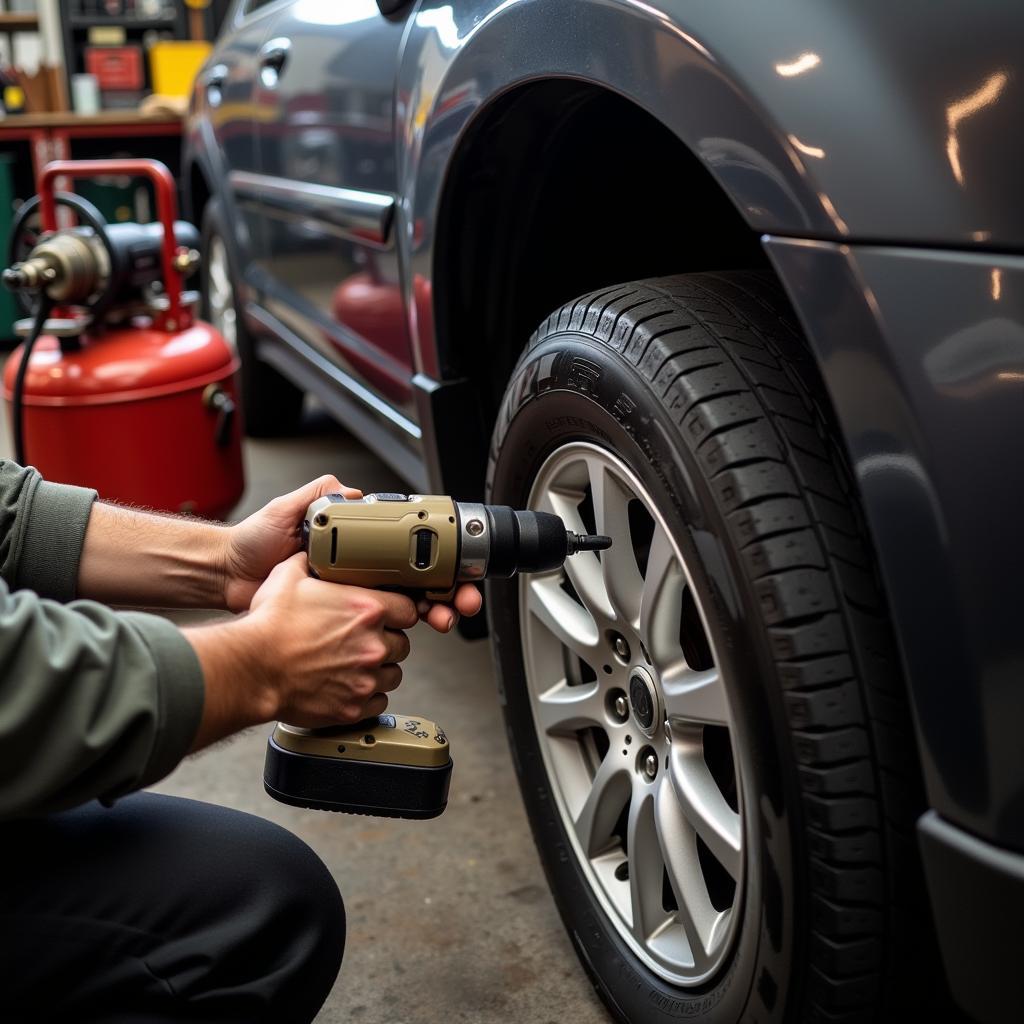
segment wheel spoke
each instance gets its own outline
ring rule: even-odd
[[[601,553],[600,562],[605,589],[614,613],[636,629],[639,623],[640,599],[643,583],[633,550],[629,519],[629,502],[634,496],[602,460],[593,457],[586,460],[595,517],[595,532],[611,536],[614,545]]]
[[[212,251],[210,255],[209,277],[217,292],[222,296],[227,294],[230,290],[227,274],[226,259],[223,243],[216,241],[212,247]]]
[[[613,618],[615,613],[608,594],[600,560],[596,552],[580,552],[565,560],[563,570],[586,608],[597,616]],[[567,529],[580,533],[588,532],[582,521],[578,507],[583,498],[582,492],[576,490],[554,491],[550,495],[550,507],[563,521]]]
[[[546,734],[571,733],[590,726],[607,726],[603,693],[598,683],[570,686],[564,679],[537,696],[535,707],[538,725]]]
[[[670,718],[677,718],[689,721],[726,726],[731,719],[724,687],[717,669],[713,667],[704,671],[692,670],[681,658],[660,674],[666,710]]]
[[[640,602],[639,621],[640,634],[655,664],[667,664],[675,661],[681,653],[679,634],[682,610],[682,597],[685,580],[667,532],[659,524],[653,532]]]
[[[655,819],[654,787],[638,780],[634,783],[627,824],[627,842],[631,907],[631,927],[634,935],[645,944],[652,934],[662,927],[669,917],[662,904],[662,892],[663,862]]]
[[[574,827],[582,849],[589,858],[598,855],[611,839],[612,831],[629,796],[630,788],[629,776],[624,763],[616,754],[615,749],[610,749],[602,761],[595,775],[590,789],[577,812],[573,815]]]
[[[712,853],[733,879],[738,879],[741,867],[741,816],[730,807],[710,771],[698,745],[675,744],[670,759],[672,789],[681,812]]]
[[[538,576],[527,581],[527,607],[560,642],[589,664],[597,660],[598,631],[592,615],[568,594],[562,590],[554,576]]]
[[[664,776],[659,784],[656,799],[656,823],[663,860],[677,904],[677,919],[682,926],[688,942],[695,969],[700,970],[708,959],[713,931],[718,913],[711,903],[696,847],[696,833],[684,814],[669,779]]]

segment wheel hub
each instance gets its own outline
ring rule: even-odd
[[[629,700],[634,720],[638,728],[648,737],[653,736],[657,728],[661,706],[661,700],[654,682],[648,672],[641,668],[633,668],[629,678]]]

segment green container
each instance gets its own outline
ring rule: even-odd
[[[14,203],[15,198],[12,168],[14,156],[0,153],[0,241],[2,245],[0,252],[0,264],[6,266],[9,240],[15,214]],[[21,311],[12,292],[0,286],[0,341],[6,344],[14,339],[14,322],[21,317]]]

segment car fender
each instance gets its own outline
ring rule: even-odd
[[[1013,240],[1024,237],[1024,207],[1016,199],[1024,164],[1024,147],[1013,143],[1024,115],[1024,92],[1013,87],[1016,41],[1024,29],[1024,9],[1009,3],[992,4],[980,19],[963,3],[922,7],[917,17],[904,4],[874,5],[788,0],[753,6],[735,1],[696,5],[673,0],[622,0],[565,4],[486,0],[456,4],[423,0],[409,16],[396,85],[396,130],[400,192],[403,197],[399,242],[407,268],[406,299],[413,322],[426,311],[412,296],[413,280],[430,281],[436,218],[448,165],[475,120],[506,91],[539,78],[570,77],[621,93],[660,121],[696,154],[754,231],[805,238],[1014,248]]]

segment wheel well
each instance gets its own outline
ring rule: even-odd
[[[651,115],[619,95],[587,83],[563,79],[526,84],[508,93],[477,118],[452,161],[440,204],[435,255],[434,301],[441,372],[444,378],[467,377],[474,383],[488,437],[509,375],[530,334],[551,311],[580,293],[633,279],[689,271],[769,267],[758,237],[690,149]]]

